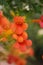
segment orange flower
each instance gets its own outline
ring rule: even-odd
[[[25,65],[26,63],[26,61],[25,60],[20,58],[21,57],[14,56],[10,54],[9,53],[8,58],[7,60],[9,64],[13,63],[17,65]]]
[[[0,24],[4,29],[8,29],[10,24],[9,20],[4,16],[2,16],[4,15],[0,13]]]
[[[14,18],[14,22],[18,24],[21,24],[25,22],[25,19],[21,16],[15,16]]]
[[[22,28],[24,29],[22,30],[27,30],[28,26],[28,24],[27,23],[23,23]]]
[[[9,53],[7,60],[7,61],[9,64],[13,63],[14,56],[10,54]]]
[[[35,22],[39,24],[41,29],[42,27],[43,29],[43,14],[39,19],[35,19],[31,21],[34,22]]]
[[[19,42],[23,42],[24,40],[22,36],[19,36],[17,40]]]
[[[25,52],[29,50],[29,49],[32,45],[32,41],[30,40],[26,40],[20,41],[23,39],[19,37],[19,41],[18,39],[17,42],[13,44],[13,48],[18,49],[16,50],[20,50],[20,52]]]
[[[22,36],[25,41],[28,37],[27,33],[25,32],[23,32]]]
[[[18,49],[19,47],[19,46],[18,42],[17,42],[13,44],[12,47]]]
[[[18,42],[14,44],[13,43],[13,48],[18,49],[22,52],[25,52],[27,50],[26,45],[22,42],[23,43],[18,43]]]
[[[20,34],[19,35],[23,33],[23,29],[21,27],[17,27],[15,31],[16,34]]]
[[[12,37],[13,39],[17,40],[18,38],[17,34],[13,34]]]
[[[10,28],[14,33],[15,31],[16,25],[13,21],[11,24],[10,22]]]
[[[32,41],[30,40],[26,40],[25,42],[27,46],[27,47],[31,47],[32,45]]]
[[[17,65],[26,65],[26,61],[22,59],[20,59],[17,63]]]
[[[34,56],[34,50],[31,48],[29,49],[27,54],[30,56]]]
[[[34,22],[39,23],[40,21],[40,19],[35,19],[31,21]]]
[[[32,44],[32,41],[30,40],[26,40],[22,42],[17,42],[13,44],[13,48],[18,49],[22,52],[24,52],[28,51]]]

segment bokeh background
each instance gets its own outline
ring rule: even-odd
[[[0,10],[2,10],[5,16],[11,21],[12,21],[12,18],[17,15],[25,16],[26,18],[26,22],[27,22],[29,26],[27,31],[29,39],[31,39],[33,43],[33,46],[32,46],[34,49],[35,54],[34,57],[28,58],[27,59],[28,62],[27,65],[41,65],[42,64],[43,65],[43,58],[42,60],[43,52],[43,28],[40,28],[39,24],[37,23],[33,23],[32,21],[33,19],[37,19],[40,18],[41,15],[43,15],[43,0],[0,0]]]

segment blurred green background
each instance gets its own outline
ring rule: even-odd
[[[24,15],[28,17],[29,19],[32,18],[39,18],[43,13],[43,0],[0,0],[0,9],[2,9],[3,10],[5,15],[9,17],[7,18],[11,17],[10,12],[11,10],[14,11],[15,14]]]

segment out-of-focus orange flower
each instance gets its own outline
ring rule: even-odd
[[[34,56],[34,52],[33,48],[29,48],[27,52],[27,55],[32,56]]]
[[[32,41],[30,40],[26,40],[25,42],[28,48],[32,46]]]
[[[31,21],[34,22],[39,23],[40,21],[40,19],[35,19]]]
[[[22,59],[20,59],[17,63],[17,65],[26,65],[26,61]]]
[[[43,27],[43,14],[39,19],[35,19],[31,21],[34,22],[35,22],[39,24],[42,29]]]
[[[14,63],[17,65],[25,65],[26,63],[26,61],[25,60],[20,58],[21,57],[14,56],[10,54],[8,55],[8,59],[7,59],[9,64]]]
[[[5,17],[3,16],[1,19],[0,23],[4,29],[8,29],[10,24],[9,20]]]

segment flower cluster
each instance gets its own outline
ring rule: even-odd
[[[17,65],[25,65],[26,63],[26,61],[25,60],[20,58],[21,57],[16,56],[8,55],[8,63],[11,64],[13,63]]]
[[[25,23],[25,19],[23,17],[19,16],[15,16],[14,19],[14,23],[13,24],[15,29],[12,31],[14,31],[14,35],[13,33],[12,38],[16,40],[16,41],[13,45],[14,48],[20,50],[22,52],[26,52],[32,45],[32,41],[30,40],[28,40],[28,36],[26,32],[24,31],[27,30],[28,26],[28,25],[29,24]]]
[[[3,42],[7,41],[6,37],[7,33],[10,29],[9,26],[10,28],[10,23],[8,19],[4,16],[2,11],[0,11],[0,36],[2,36],[0,39],[0,41],[4,41]]]
[[[33,56],[34,52],[32,48],[31,49],[32,43],[33,42],[29,39],[28,41],[28,36],[26,32],[27,28],[28,28],[28,24],[26,23],[25,22],[25,18],[21,16],[15,16],[13,20],[13,22],[9,22],[9,20],[4,16],[2,12],[0,12],[0,37],[2,34],[2,38],[1,36],[0,41],[7,42],[9,40],[7,39],[10,35],[12,39],[16,41],[13,43],[12,44],[10,48],[10,50],[7,57],[8,63],[12,63],[12,62],[16,64],[17,65],[25,65],[25,63],[24,59],[21,59],[19,55],[24,54],[24,55]]]
[[[43,29],[43,15],[38,19],[33,20],[33,22],[35,22],[39,24],[41,29],[42,27]]]

